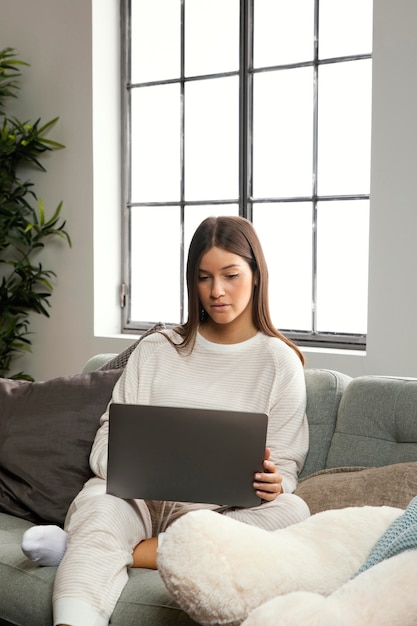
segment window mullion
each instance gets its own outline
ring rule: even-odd
[[[318,65],[319,27],[319,0],[315,0],[314,11],[314,40],[313,91],[313,162],[312,185],[312,308],[311,313],[312,319],[311,321],[313,334],[317,332],[317,254],[318,250],[317,239],[318,235],[317,230],[317,187],[318,165]]]
[[[253,0],[241,0],[240,7],[240,74],[239,97],[239,125],[240,129],[239,136],[239,202],[240,214],[252,221],[252,126],[253,122],[252,109],[253,75],[251,71],[253,67]]]
[[[180,107],[180,113],[181,117],[180,126],[180,166],[181,170],[180,193],[180,222],[181,234],[180,257],[180,283],[179,287],[180,291],[180,320],[183,324],[185,320],[185,234],[185,140],[184,134],[185,130],[185,39],[185,0],[181,0],[181,50],[180,71],[181,75],[180,80],[180,96],[181,100]]]

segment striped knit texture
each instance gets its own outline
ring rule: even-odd
[[[142,404],[265,412],[269,417],[267,444],[271,449],[271,460],[275,462],[283,478],[283,491],[292,492],[296,488],[298,474],[304,462],[308,447],[308,426],[305,414],[306,396],[304,373],[301,363],[295,352],[280,339],[259,333],[253,339],[237,344],[227,345],[208,342],[198,334],[196,344],[191,354],[177,351],[162,333],[156,332],[142,341],[130,357],[129,362],[113,391],[113,401],[120,403]],[[101,425],[94,443],[90,460],[93,471],[102,478],[106,478],[107,464],[108,412],[101,419]],[[178,341],[178,335],[172,331],[164,331],[171,336]]]
[[[177,351],[161,332],[156,332],[143,339],[129,358],[128,364],[115,387],[112,398],[114,402],[254,411],[264,412],[269,415],[267,446],[271,448],[271,455],[284,479],[284,493],[273,501],[251,509],[221,510],[223,514],[270,531],[301,521],[309,515],[308,507],[302,499],[292,494],[297,482],[297,474],[304,461],[308,446],[308,427],[305,414],[306,396],[304,373],[300,360],[293,350],[277,338],[267,337],[261,333],[246,342],[230,345],[213,344],[198,336],[192,354]],[[107,465],[108,413],[105,412],[92,449],[90,464],[97,477],[88,482],[71,507],[67,525],[70,535],[67,552],[57,571],[54,593],[55,616],[60,622],[101,626],[106,623],[127,580],[126,566],[130,565],[132,549],[141,539],[162,531],[179,516],[190,510],[211,506],[194,504],[160,503],[147,506],[144,501],[126,502],[105,494],[105,481]],[[175,340],[179,337],[172,331],[164,331]]]

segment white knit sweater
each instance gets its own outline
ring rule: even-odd
[[[303,464],[308,448],[308,427],[305,414],[306,394],[304,375],[302,365],[296,353],[280,339],[267,336],[259,332],[255,337],[241,343],[228,345],[209,342],[198,334],[194,348],[191,353],[176,350],[162,333],[155,333],[143,339],[131,356],[126,367],[113,392],[112,402],[122,403],[193,407],[264,412],[269,416],[267,446],[271,448],[271,457],[283,478],[283,489],[287,492],[293,492],[297,483],[297,475]],[[103,416],[91,451],[90,462],[93,473],[105,479],[107,468],[108,409]],[[179,342],[179,336],[173,331],[165,331],[174,341]]]

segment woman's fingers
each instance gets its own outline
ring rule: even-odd
[[[256,473],[254,478],[255,478],[253,485],[257,495],[264,500],[273,501],[282,491],[282,479],[273,462],[266,460],[264,462],[264,466],[267,471],[262,473]]]

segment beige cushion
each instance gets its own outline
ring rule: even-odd
[[[408,462],[379,467],[350,467],[326,469],[315,473],[303,479],[299,483],[295,493],[305,500],[309,507],[312,515],[324,510],[366,505],[377,506],[386,505],[405,509],[413,497],[417,495],[417,462]]]

